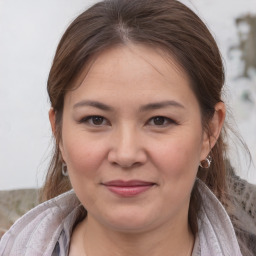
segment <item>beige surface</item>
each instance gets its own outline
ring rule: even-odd
[[[18,218],[24,214],[29,210],[34,207],[37,203],[38,191],[35,189],[23,189],[19,190],[1,191],[0,192],[0,238],[4,233]]]

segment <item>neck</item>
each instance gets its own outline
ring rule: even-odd
[[[89,216],[81,223],[81,228],[83,235],[84,251],[86,252],[86,256],[126,256],[130,255],[143,256],[147,255],[156,256],[180,256],[186,256],[191,255],[194,242],[194,238],[187,221],[183,226],[169,225],[163,225],[163,227],[151,230],[143,231],[134,233],[130,232],[121,232],[106,228],[94,221],[94,219]]]

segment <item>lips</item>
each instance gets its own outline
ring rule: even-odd
[[[145,181],[137,180],[131,180],[127,181],[119,180],[113,180],[102,184],[108,189],[108,190],[117,195],[124,197],[132,197],[140,194],[145,192],[153,187],[153,186],[157,184],[155,183]]]

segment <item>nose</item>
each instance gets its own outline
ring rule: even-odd
[[[114,164],[127,169],[135,166],[139,166],[145,163],[147,159],[147,154],[142,142],[142,139],[138,131],[134,128],[126,126],[119,129],[113,134],[112,141],[112,145],[111,149],[108,154],[108,161],[112,164]]]

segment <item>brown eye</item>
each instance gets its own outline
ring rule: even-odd
[[[169,118],[162,116],[156,116],[149,119],[149,120],[147,124],[151,126],[153,126],[166,127],[170,125],[177,124],[175,121]]]
[[[86,124],[92,126],[102,126],[109,125],[109,122],[104,117],[100,116],[88,116],[84,118],[80,121],[78,122],[81,123]]]
[[[91,117],[91,123],[94,125],[102,125],[104,121],[104,118],[100,116],[93,116],[95,117]]]
[[[152,121],[153,121],[154,125],[164,125],[166,121],[166,118],[159,116],[158,117],[154,117]]]

